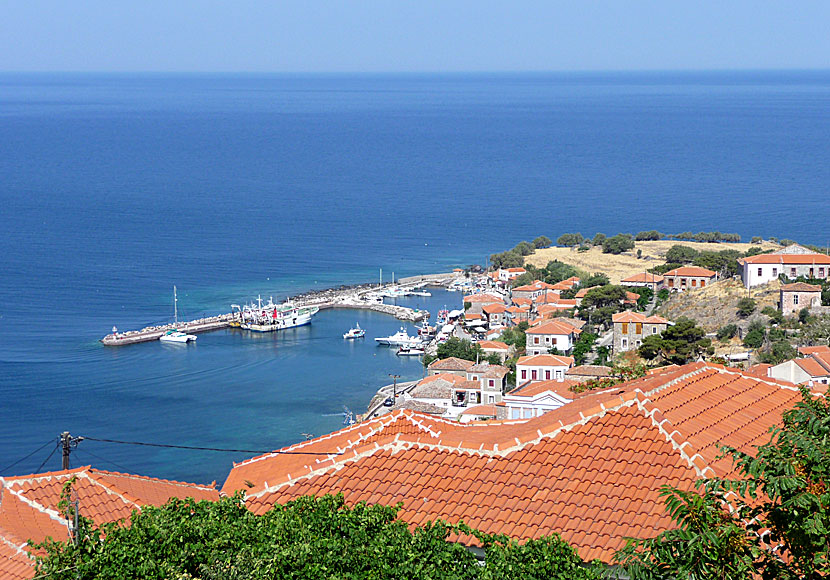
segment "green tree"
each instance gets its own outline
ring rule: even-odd
[[[604,286],[610,284],[610,280],[608,276],[604,273],[594,273],[583,278],[580,282],[580,286],[584,288],[590,288],[596,286]]]
[[[743,345],[748,348],[760,348],[766,338],[766,331],[765,326],[758,320],[751,322],[743,339]]]
[[[750,243],[753,244],[759,244],[763,242],[763,238],[760,236],[753,236],[751,239]]]
[[[770,441],[758,447],[754,456],[730,447],[723,450],[733,459],[739,477],[735,479],[715,478],[699,482],[697,491],[686,491],[668,487],[662,488],[668,513],[678,526],[651,539],[630,539],[616,557],[633,580],[664,578],[704,578],[784,580],[817,580],[830,576],[830,486],[827,481],[830,470],[830,403],[827,399],[813,396],[808,389],[801,387],[802,400],[783,415],[782,427],[773,429]]]
[[[510,251],[504,252],[497,254],[492,254],[489,258],[494,269],[510,268],[515,267],[522,267],[524,260],[523,256],[519,253],[512,250]]]
[[[544,281],[550,284],[554,284],[556,283],[578,275],[579,271],[572,266],[558,261],[549,261],[544,270]]]
[[[699,254],[697,250],[688,246],[678,245],[673,245],[666,253],[666,263],[691,264]]]
[[[755,300],[748,297],[744,297],[739,300],[737,304],[737,311],[738,315],[744,318],[750,315],[756,310],[757,304]]]
[[[634,287],[627,289],[631,292],[639,295],[639,298],[637,300],[637,308],[640,310],[644,310],[652,300],[654,293],[651,287],[643,286],[638,287]]]
[[[598,339],[598,335],[588,332],[582,332],[579,337],[573,348],[572,353],[576,365],[581,365],[585,363],[588,355],[592,350],[595,344]]]
[[[809,321],[810,317],[810,310],[807,308],[802,308],[798,313],[798,319],[801,324],[805,324]]]
[[[605,239],[602,243],[602,249],[603,253],[617,254],[621,254],[629,250],[634,249],[635,245],[632,234],[624,234],[620,233],[610,238]]]
[[[697,325],[691,318],[681,317],[675,321],[674,325],[670,325],[659,335],[651,335],[645,338],[637,352],[646,359],[655,359],[658,355],[668,362],[674,364],[685,364],[701,356],[704,352],[709,353],[713,352],[710,339],[705,337],[705,331]]]
[[[443,359],[453,357],[465,360],[474,361],[487,361],[496,364],[500,364],[500,358],[496,354],[489,355],[485,353],[477,343],[473,343],[469,340],[452,337],[445,342],[438,345],[437,350],[437,359]]]
[[[562,246],[568,247],[581,245],[584,239],[581,233],[567,233],[560,236],[557,240],[557,245]]]
[[[543,235],[544,236],[539,236],[533,240],[533,246],[537,249],[547,248],[552,245],[552,241],[547,237]]]
[[[717,339],[721,341],[726,341],[730,339],[736,335],[738,330],[736,324],[728,324],[718,329],[716,335]]]
[[[599,246],[603,244],[606,239],[607,239],[605,234],[603,233],[596,233],[592,240],[592,245]]]
[[[784,316],[779,310],[771,306],[767,306],[762,309],[761,313],[769,317],[771,323],[777,324],[781,324],[784,320]]]
[[[656,230],[650,230],[648,231],[642,231],[636,234],[635,240],[638,241],[660,240],[665,236]]]
[[[762,352],[759,356],[760,362],[774,365],[797,357],[798,353],[788,341],[784,340],[779,340],[772,343],[768,351]]]
[[[526,346],[526,337],[525,333],[529,326],[529,325],[525,320],[516,325],[505,329],[499,339],[506,344],[514,346],[519,352],[523,352]]]
[[[535,248],[534,245],[526,241],[522,241],[514,247],[512,251],[517,253],[521,255],[521,256],[525,256],[529,255],[533,253]]]
[[[518,276],[509,282],[512,289],[513,288],[525,285],[530,284],[536,280],[536,276],[529,271]]]
[[[626,288],[619,286],[609,285],[589,289],[583,299],[579,311],[581,317],[590,319],[593,324],[606,324],[610,323],[612,314],[623,310],[623,302],[626,297]]]

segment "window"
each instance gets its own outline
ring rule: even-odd
[[[668,285],[670,288],[674,287],[674,279],[672,278],[668,278]]]
[[[691,281],[691,285],[692,287],[696,287],[697,285],[697,281],[696,279],[692,279]]]
[[[491,387],[494,387],[494,381],[493,379],[489,379],[488,381],[488,385]]]
[[[628,342],[627,338],[623,338],[621,342],[621,348],[623,349],[627,349],[628,345]]]
[[[493,395],[489,395],[488,398],[488,402],[490,403],[494,403],[495,401],[495,396]]]
[[[563,377],[563,372],[560,368],[555,371],[557,379],[562,379]]]
[[[522,369],[521,372],[521,378],[522,380],[526,380],[527,376],[527,372],[526,369]]]
[[[550,344],[551,340],[551,338],[550,336],[546,336],[545,338],[545,342],[546,344]]]
[[[763,272],[763,270],[760,266],[758,269],[758,276],[761,277]]]
[[[638,334],[642,334],[642,323],[636,323],[635,326],[635,333]]]
[[[824,278],[825,276],[825,269],[822,267],[821,266],[818,270],[818,274],[819,278]]]
[[[519,408],[512,408],[511,411],[511,418],[513,419],[517,419],[521,418],[521,409]]]
[[[700,286],[701,288],[705,287],[706,283],[705,279],[700,281]]]
[[[653,327],[652,328],[652,334],[657,334],[657,327],[655,326]]]
[[[794,278],[797,277],[797,271],[795,267],[792,267],[790,270],[790,277]]]
[[[551,378],[551,374],[549,369],[547,370],[545,370],[545,380],[550,380]]]
[[[622,327],[621,332],[624,334],[628,334],[629,330],[629,326],[628,323],[622,323]]]
[[[794,305],[798,305],[799,303],[799,296],[798,294],[794,294],[793,297],[793,303]]]
[[[814,268],[810,267],[812,268],[809,268],[809,277],[812,278],[814,277]]]
[[[777,277],[778,273],[777,271],[777,267],[773,267],[772,270],[772,275],[773,277]]]
[[[681,287],[685,287],[687,284],[687,279],[685,278],[681,278]]]
[[[531,380],[537,380],[537,370],[532,370],[531,373]]]
[[[540,344],[539,338],[540,337],[536,336],[534,338],[534,344]]]

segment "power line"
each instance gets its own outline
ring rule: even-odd
[[[178,445],[154,443],[105,439],[84,436],[84,440],[108,443],[132,445],[179,449],[206,451],[225,452],[241,453],[270,454],[313,455],[327,456],[334,455],[342,455],[342,452],[316,452],[294,451],[266,450],[233,449]]]
[[[34,455],[39,452],[53,442],[52,440],[49,440],[39,448],[20,459],[2,469],[0,469],[0,473],[3,473]]]
[[[60,446],[60,441],[58,441],[50,454],[38,468],[35,472],[36,473],[40,473],[42,469],[45,465],[51,458]]]
[[[122,470],[125,472],[130,472],[131,470],[108,459],[102,457],[91,452],[86,448],[84,448],[82,453],[90,456],[101,461],[112,465],[117,468]],[[80,449],[76,449],[75,453],[81,452]]]

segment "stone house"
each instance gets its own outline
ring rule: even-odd
[[[805,308],[809,310],[817,310],[821,305],[821,286],[808,284],[801,282],[783,285],[780,290],[780,300],[779,302],[780,310],[784,316],[794,314]]]
[[[496,326],[503,326],[506,322],[506,315],[507,307],[502,303],[493,303],[491,304],[485,304],[482,308],[483,315],[486,317],[488,323],[491,327]]]
[[[708,269],[694,266],[684,266],[669,271],[664,274],[664,286],[671,291],[683,291],[691,289],[703,288],[717,280],[717,273]]]
[[[466,378],[467,370],[474,366],[475,362],[453,357],[448,357],[448,358],[436,360],[429,364],[427,369],[429,375],[436,375],[444,373],[448,373],[457,375]]]
[[[619,353],[638,348],[645,337],[651,335],[661,334],[671,322],[664,318],[657,316],[646,317],[643,313],[628,311],[612,314],[613,330],[613,353]]]

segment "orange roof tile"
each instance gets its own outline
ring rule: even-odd
[[[450,357],[443,359],[439,359],[434,361],[428,365],[428,370],[455,371],[466,371],[475,364],[475,362],[455,357]]]
[[[482,349],[497,350],[508,350],[509,346],[505,343],[500,341],[490,341],[484,340],[477,343]]]
[[[481,293],[483,294],[476,294],[465,296],[463,298],[463,302],[476,303],[502,303],[503,301],[501,298],[488,294]]]
[[[763,379],[768,378],[768,369],[772,367],[773,365],[765,363],[759,363],[748,368],[744,371],[744,374],[754,377]]]
[[[492,304],[487,304],[482,307],[483,311],[488,314],[494,314],[501,313],[505,312],[507,308],[504,304],[500,303],[494,303]]]
[[[830,372],[820,364],[821,363],[812,356],[810,357],[794,359],[795,364],[799,366],[803,370],[812,377],[823,377],[828,376]]]
[[[580,334],[582,331],[574,327],[567,323],[558,321],[548,321],[534,327],[527,329],[526,334],[560,335]]]
[[[517,365],[561,366],[571,367],[574,361],[573,357],[547,354],[540,354],[538,355],[531,355],[520,357],[517,361]]]
[[[815,353],[825,353],[830,354],[830,346],[824,345],[818,346],[802,346],[797,349],[799,353],[805,355],[809,355]]]
[[[704,268],[693,266],[684,266],[672,270],[664,274],[665,277],[683,276],[690,277],[703,277],[710,278],[716,276],[716,272]]]
[[[738,263],[760,264],[806,265],[817,264],[823,265],[830,264],[830,256],[818,253],[804,254],[777,254],[771,253],[769,254],[762,254],[738,259]]]
[[[808,284],[803,282],[798,282],[794,283],[786,284],[781,286],[780,290],[786,292],[791,292],[795,291],[800,292],[821,292],[821,286]]]
[[[569,380],[563,380],[559,381],[553,380],[545,381],[532,383],[528,383],[515,389],[509,393],[510,396],[533,397],[539,394],[549,391],[565,398],[573,400],[578,395],[569,389],[573,386],[581,383],[579,381]]]
[[[608,377],[612,375],[613,371],[611,367],[599,365],[578,365],[580,366],[575,366],[567,370],[565,374],[573,376],[585,376],[604,377]]]
[[[646,317],[644,314],[632,311],[623,311],[612,315],[612,322],[617,323],[640,323],[663,324],[670,324],[670,321],[659,316],[654,315]]]
[[[72,489],[77,492],[81,514],[100,524],[129,518],[133,510],[138,510],[147,505],[160,506],[173,497],[215,500],[220,496],[214,485],[207,486],[99,470],[86,466],[70,470],[12,477],[0,477],[0,574],[4,578],[31,578],[34,574],[34,569],[27,557],[27,540],[41,542],[48,537],[58,540],[67,539],[67,522],[58,507],[63,487],[73,476],[77,479]]]
[[[440,518],[463,521],[488,533],[503,533],[521,540],[557,532],[586,559],[598,558],[608,563],[627,537],[649,537],[673,526],[658,492],[665,483],[690,490],[698,478],[710,475],[730,476],[733,468],[728,459],[719,459],[721,443],[749,452],[769,438],[768,428],[780,422],[781,413],[801,396],[790,384],[754,378],[721,366],[695,363],[681,367],[670,367],[600,393],[592,393],[537,418],[531,420],[460,424],[401,410],[288,449],[317,449],[343,453],[318,460],[306,456],[270,455],[237,465],[223,488],[227,493],[242,488],[246,478],[253,483],[247,504],[256,514],[307,493],[343,492],[348,503],[363,501],[403,505],[399,517],[413,525]]]

